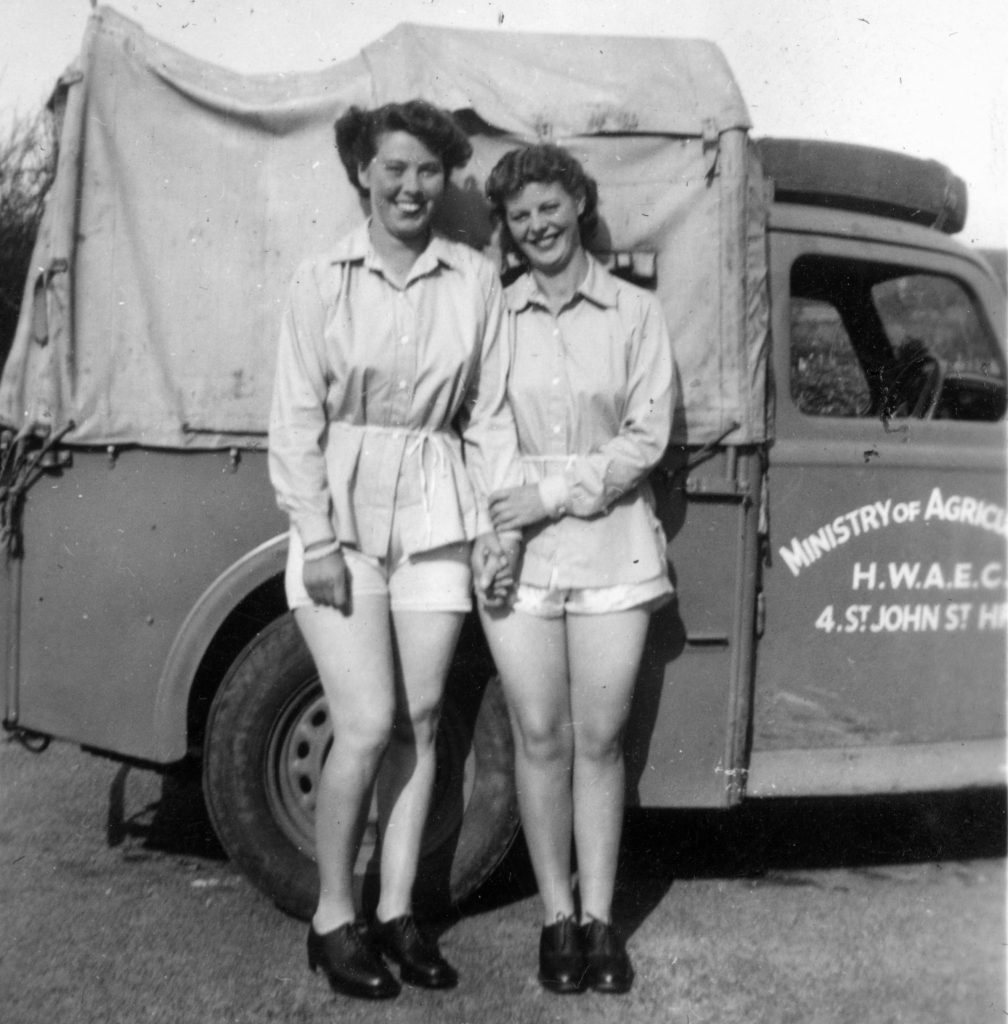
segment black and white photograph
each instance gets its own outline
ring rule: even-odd
[[[0,1019],[11,1024],[367,1024],[993,1024],[1006,1018],[1008,574],[1008,9],[1001,0],[781,0],[775,4],[724,0],[0,0]]]

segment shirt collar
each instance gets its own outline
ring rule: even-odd
[[[370,217],[337,243],[330,255],[331,262],[338,263],[363,262],[369,268],[380,271],[384,268],[380,256],[375,252],[369,235]],[[417,259],[410,275],[412,277],[431,272],[441,263],[452,269],[458,265],[449,240],[434,232],[431,237],[429,244]]]
[[[588,258],[588,268],[585,276],[575,293],[602,307],[613,307],[617,305],[618,297],[617,282],[591,254],[586,254]],[[506,291],[507,306],[514,312],[519,312],[527,306],[533,304],[546,307],[547,303],[530,271],[526,272],[513,282]]]

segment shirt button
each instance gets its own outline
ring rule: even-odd
[[[555,424],[552,428],[553,433],[555,434],[559,434],[562,428],[560,424]]]
[[[400,380],[398,384],[399,390],[405,390],[408,385],[406,380]]]
[[[554,386],[558,386],[560,383],[560,378],[558,377],[554,377],[550,383]]]
[[[400,339],[401,344],[405,345],[409,343],[410,339],[408,335],[403,335]]]

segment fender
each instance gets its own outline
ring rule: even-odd
[[[175,637],[158,681],[154,713],[154,735],[158,737],[158,760],[165,763],[181,759],[187,752],[187,734],[186,712],[189,695],[196,672],[213,639],[230,613],[255,590],[284,571],[289,537],[285,533],[274,537],[255,548],[229,567],[210,584],[191,609]]]

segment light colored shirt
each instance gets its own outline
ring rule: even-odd
[[[538,483],[541,498],[554,521],[526,529],[521,581],[541,586],[590,587],[637,582],[666,573],[665,542],[646,476],[660,459],[669,441],[675,397],[675,382],[671,346],[661,306],[651,294],[612,276],[590,256],[588,273],[571,301],[554,317],[530,273],[519,278],[505,291],[510,323],[511,366],[507,393],[517,427],[525,483]]]
[[[393,518],[404,555],[471,538],[492,529],[486,505],[490,491],[520,482],[514,425],[505,396],[507,351],[502,290],[496,270],[485,257],[466,246],[435,235],[400,288],[387,274],[372,246],[366,224],[342,240],[331,252],[303,262],[294,275],[280,333],[269,437],[269,469],[278,500],[305,546],[335,538],[376,557],[388,557]]]

